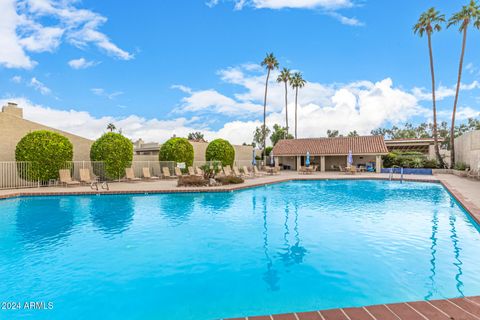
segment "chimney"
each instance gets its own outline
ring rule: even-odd
[[[7,105],[3,106],[2,108],[2,112],[8,114],[21,118],[23,118],[23,109],[18,107],[16,103],[10,102],[8,102]]]

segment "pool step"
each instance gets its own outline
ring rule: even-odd
[[[363,307],[334,309],[310,312],[305,312],[260,316],[252,316],[239,318],[225,319],[226,320],[418,320],[480,320],[480,296],[472,296],[474,297],[457,298],[442,300],[421,301],[401,303],[378,305]]]

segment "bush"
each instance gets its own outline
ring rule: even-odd
[[[208,164],[203,165],[201,168],[204,173],[203,177],[204,177],[205,180],[214,179],[216,176],[222,169],[219,162],[213,161],[210,165]]]
[[[216,177],[215,180],[222,185],[236,184],[240,184],[244,182],[244,179],[234,176],[218,176],[220,177]]]
[[[461,162],[456,162],[454,168],[456,170],[465,171],[467,169],[467,165],[465,163]]]
[[[187,187],[191,186],[195,187],[202,186],[207,186],[209,182],[209,181],[200,176],[180,176],[178,180],[177,186],[179,187],[183,186]]]
[[[91,161],[101,161],[104,163],[103,172],[95,172],[96,175],[112,180],[122,178],[125,174],[125,169],[131,166],[133,155],[133,145],[131,141],[119,133],[108,132],[95,141],[92,146],[90,152],[90,157]],[[95,166],[95,171],[100,169]]]
[[[58,179],[59,175],[59,170],[66,167],[66,163],[72,161],[73,157],[73,146],[69,139],[55,132],[44,130],[30,132],[22,138],[17,144],[15,152],[15,157],[16,161],[27,161],[33,163],[27,173],[19,169],[20,176],[24,179],[34,181],[38,180],[43,181],[47,181],[51,179]]]
[[[231,144],[227,140],[221,139],[216,139],[209,143],[208,147],[207,147],[205,156],[207,161],[220,161],[223,166],[229,165],[233,165],[235,157],[235,150]]]
[[[194,150],[192,145],[187,139],[183,138],[175,138],[170,139],[163,144],[160,149],[159,158],[160,161],[173,161],[181,163],[186,163],[187,166],[192,166],[194,157]]]
[[[388,168],[396,166],[407,168],[421,168],[432,167],[432,160],[429,160],[424,154],[417,152],[390,152],[389,154],[383,157],[383,167]],[[434,163],[434,167],[436,167],[436,161],[433,160],[435,164]]]
[[[439,165],[436,159],[426,159],[424,163],[424,168],[428,168],[435,169],[439,167]]]

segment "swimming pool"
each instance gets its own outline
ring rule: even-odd
[[[17,198],[0,201],[0,300],[15,302],[45,302],[46,310],[0,310],[0,318],[30,315],[40,319],[206,319],[299,311],[480,294],[480,234],[478,228],[441,185],[430,183],[332,180],[328,181],[296,181],[227,193],[45,197]],[[48,302],[53,303],[53,309],[48,309]]]

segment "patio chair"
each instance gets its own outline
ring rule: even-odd
[[[263,172],[259,171],[257,167],[255,166],[253,166],[253,172],[255,176],[263,176],[266,174]]]
[[[173,179],[178,178],[178,177],[171,175],[170,171],[168,167],[162,167],[162,175],[164,179]]]
[[[357,170],[356,167],[352,166],[348,167],[347,167],[345,171],[345,174],[352,174],[352,175],[356,174]]]
[[[480,170],[469,170],[467,173],[467,178],[480,179]]]
[[[175,167],[174,170],[174,172],[177,177],[183,176],[183,174],[180,168],[179,167]]]
[[[84,168],[83,169],[79,169],[80,181],[81,183],[90,184],[98,182],[98,179],[94,178],[92,178],[90,173],[90,169]]]
[[[226,176],[230,176],[233,175],[229,165],[228,165],[224,167],[223,170],[223,171]]]
[[[255,177],[254,173],[249,171],[247,166],[243,166],[243,173],[245,178],[253,178]]]
[[[127,168],[125,169],[126,177],[127,181],[132,182],[139,181],[143,180],[142,179],[135,176],[133,168]]]
[[[302,166],[300,166],[300,169],[298,171],[299,174],[306,174],[306,167]]]
[[[245,175],[241,173],[239,169],[237,168],[239,167],[233,166],[233,174],[238,177],[244,177]]]
[[[80,182],[72,179],[71,174],[69,169],[62,169],[60,170],[59,171],[59,175],[60,183],[66,186],[66,187],[71,186],[76,186],[80,185]]]
[[[143,175],[144,179],[149,180],[157,180],[160,178],[156,176],[152,176],[149,168],[147,167],[143,167],[142,170]]]

